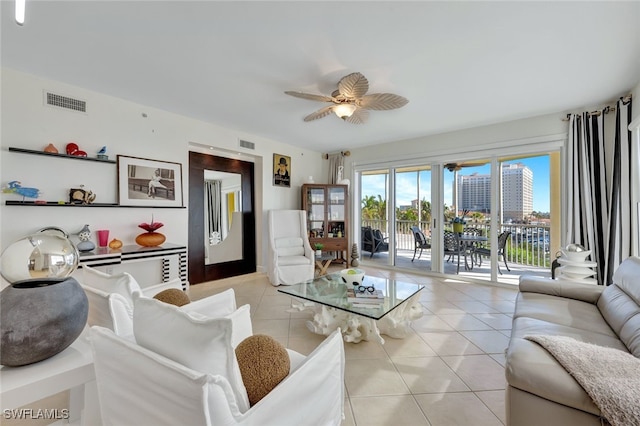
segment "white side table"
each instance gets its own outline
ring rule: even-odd
[[[70,397],[68,419],[61,419],[70,423],[86,425],[101,425],[91,346],[88,340],[89,331],[88,326],[73,344],[60,353],[50,358],[34,364],[18,367],[0,366],[0,403],[3,417],[7,415],[6,410],[16,409],[46,397],[51,396],[69,389]]]

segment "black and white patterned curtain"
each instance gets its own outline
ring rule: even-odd
[[[571,114],[570,119],[566,169],[568,181],[566,242],[579,244],[591,251],[591,259],[597,263],[597,283],[602,284],[610,284],[613,273],[622,260],[630,255],[631,209],[629,197],[631,173],[629,160],[630,156],[631,136],[627,128],[630,122],[631,110],[630,100],[625,101],[621,99],[616,107],[616,136],[613,144],[613,158],[607,158],[604,123],[604,114],[595,115],[587,112],[580,114]],[[607,166],[612,168],[611,178],[607,180]]]
[[[218,180],[205,180],[205,194],[207,210],[208,230],[208,236],[211,236],[211,233],[218,232],[221,236],[222,218],[222,199],[221,186],[222,182]]]
[[[606,284],[611,283],[611,279],[618,265],[631,254],[632,209],[631,200],[631,191],[634,186],[631,181],[633,175],[631,167],[638,168],[638,164],[631,161],[632,150],[631,146],[632,142],[631,133],[628,128],[631,122],[632,111],[630,98],[626,102],[622,98],[617,102],[616,117],[616,122],[611,199],[609,213],[609,234],[607,260],[605,274]]]

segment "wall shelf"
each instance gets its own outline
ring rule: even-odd
[[[32,150],[13,147],[9,147],[9,151],[12,152],[35,155],[40,155],[54,157],[73,159],[78,160],[99,162],[100,163],[116,164],[116,160],[104,160],[93,157],[83,157],[71,155],[56,153],[48,153],[50,152]]]
[[[184,209],[187,207],[181,206],[135,206],[121,205],[117,203],[103,203],[81,204],[73,204],[67,203],[61,204],[57,202],[53,202],[49,201],[44,203],[37,203],[33,201],[16,201],[7,200],[4,205],[11,206],[36,207],[73,207],[77,208],[94,207],[100,207],[133,208],[146,208],[169,209]]]

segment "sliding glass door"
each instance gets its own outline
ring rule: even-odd
[[[552,256],[559,246],[560,230],[559,151],[538,154],[496,155],[454,162],[442,161],[411,166],[393,166],[356,172],[360,199],[356,219],[360,224],[360,246],[362,262],[429,272],[435,272],[482,280],[494,280],[517,285],[519,275],[526,271],[549,276]],[[454,242],[456,249],[451,254],[451,233],[458,237]],[[374,242],[366,241],[368,233],[376,236]]]
[[[432,238],[431,233],[432,207],[431,196],[431,166],[415,166],[395,169],[394,189],[395,187],[395,218],[393,222],[395,226],[395,266],[417,268],[424,271],[432,271]]]

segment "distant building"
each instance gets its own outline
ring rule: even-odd
[[[459,209],[474,211],[485,213],[489,213],[491,206],[491,179],[490,175],[481,175],[476,172],[471,175],[458,175],[457,189],[458,193]]]
[[[533,171],[520,162],[515,164],[503,164],[502,169],[503,203],[503,220],[523,220],[529,216],[533,211]]]
[[[528,217],[533,211],[533,172],[522,163],[502,164],[502,179],[503,221],[521,221]],[[491,176],[475,173],[471,175],[458,175],[457,188],[459,209],[481,212],[486,214],[491,212]]]

